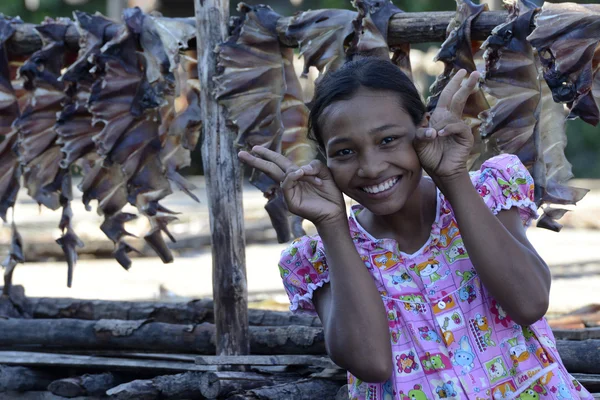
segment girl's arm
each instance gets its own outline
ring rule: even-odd
[[[387,381],[392,373],[392,356],[388,323],[384,304],[370,274],[360,257],[350,236],[347,219],[340,219],[330,223],[317,225],[317,229],[324,245],[327,256],[327,263],[329,270],[330,282],[313,293],[313,303],[323,324],[327,351],[334,362],[349,371],[359,379],[371,383]]]
[[[529,325],[543,317],[548,308],[551,277],[548,267],[527,239],[517,208],[501,211],[495,217],[474,187],[466,170],[451,177],[433,179],[452,205],[465,246],[472,262],[484,285],[515,322],[521,325]]]

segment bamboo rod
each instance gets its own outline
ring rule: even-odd
[[[389,26],[388,37],[389,45],[393,46],[402,43],[411,43],[442,42],[445,38],[445,32],[448,24],[455,14],[451,11],[438,12],[400,13],[392,16]],[[8,49],[11,54],[19,56],[28,55],[41,48],[42,42],[35,29],[35,24],[14,25],[16,30],[8,45]],[[507,11],[489,11],[481,14],[474,22],[472,29],[472,37],[476,40],[483,40],[490,34],[493,28],[505,21],[507,15]],[[78,49],[79,34],[74,26],[66,32],[66,44],[73,49]],[[286,38],[284,32],[280,32],[280,38],[283,44],[290,47],[297,47],[297,43]],[[105,40],[109,39],[117,32],[118,24],[105,32]],[[287,26],[287,21],[294,17],[282,17],[278,24],[279,27]],[[188,23],[195,23],[195,18],[184,18]]]

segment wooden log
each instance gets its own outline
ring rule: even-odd
[[[338,368],[336,364],[327,357],[321,356],[299,355],[280,355],[266,356],[249,355],[245,356],[200,356],[196,357],[196,363],[200,365],[241,365],[264,366],[313,366],[323,368]]]
[[[143,400],[166,399],[170,400],[177,399],[203,399],[200,389],[200,384],[203,373],[198,372],[187,372],[181,374],[161,376],[148,380],[135,380],[131,382],[124,383],[109,390],[106,393],[110,399],[123,400]]]
[[[27,300],[25,296],[24,287],[21,285],[12,285],[9,295],[0,295],[0,318],[29,318],[30,316],[27,309]],[[0,285],[0,293],[4,292],[4,288]]]
[[[339,383],[326,380],[314,379],[306,379],[288,383],[284,383],[267,387],[249,390],[243,393],[231,395],[227,400],[278,400],[282,399],[291,400],[301,400],[330,399],[335,398],[340,388]]]
[[[596,339],[600,339],[600,327],[594,327],[596,328],[574,329],[552,329],[554,335],[557,340],[561,339],[564,340],[579,340]]]
[[[88,320],[110,319],[131,320],[151,319],[156,322],[179,324],[201,323],[205,322],[214,323],[214,305],[212,299],[199,299],[184,303],[119,301],[89,300],[83,300],[67,298],[27,298],[26,306],[27,312],[35,318],[49,319],[58,318],[68,318]],[[257,309],[248,309],[249,324],[253,326],[281,326],[298,325],[318,327],[322,326],[318,316],[298,315],[287,312]]]
[[[18,392],[28,391],[45,390],[48,385],[57,377],[57,376],[46,371],[19,366],[14,366],[0,365],[0,393],[11,391],[20,391]]]
[[[245,260],[245,243],[242,198],[242,176],[235,144],[236,134],[228,124],[225,107],[218,103],[214,95],[216,87],[214,78],[217,74],[216,46],[224,42],[228,36],[229,0],[194,0],[197,34],[203,40],[197,40],[198,68],[201,89],[201,114],[203,138],[201,149],[207,193],[212,240],[213,290],[216,336],[216,355],[241,355],[250,353],[250,339],[248,326],[247,283]]]
[[[349,398],[349,393],[348,384],[345,384],[339,389],[336,395],[335,400],[348,400]]]
[[[46,353],[19,351],[0,351],[0,364],[18,366],[67,368],[93,370],[106,370],[141,373],[140,372],[153,374],[174,373],[189,371],[196,371],[203,372],[216,370],[216,366],[205,366],[187,362],[141,359],[130,359],[125,356],[121,357],[103,357],[87,355]]]
[[[1,400],[64,400],[65,398],[61,396],[58,396],[48,391],[29,391],[27,392],[10,392],[4,393],[5,397],[0,397]],[[87,396],[83,397],[75,397],[70,400],[104,400],[108,397],[104,396],[99,397],[93,396]]]
[[[206,354],[215,354],[215,325],[205,323],[197,325],[179,325],[156,322],[108,320],[90,321],[71,319],[50,320],[46,319],[9,319],[0,321],[0,345],[14,349],[32,347],[74,349],[108,349],[141,350]],[[298,326],[286,327],[251,327],[248,337],[253,354],[325,354],[324,339],[322,328]]]
[[[46,388],[55,395],[70,398],[81,396],[101,396],[105,395],[106,391],[124,382],[123,377],[108,372],[97,374],[86,374],[81,376],[65,378],[53,381]]]
[[[589,391],[593,393],[600,392],[600,375],[595,374],[591,374],[573,373],[572,376],[583,386]]]
[[[570,372],[575,373],[583,373],[600,374],[600,340],[594,339],[590,339],[588,340],[575,341],[571,340],[557,340],[557,348],[566,369]]]
[[[393,47],[403,43],[441,42],[445,40],[445,34],[448,24],[455,14],[453,11],[442,11],[440,12],[401,13],[392,16],[388,29],[388,44]],[[21,56],[29,55],[41,48],[42,44],[41,39],[33,24],[15,25],[16,32],[8,43],[8,50],[12,55]],[[482,13],[473,23],[472,34],[473,40],[483,40],[491,33],[492,29],[505,21],[508,14],[504,11],[488,11]],[[285,37],[284,30],[292,17],[282,17],[278,23],[278,30],[280,30],[280,39],[284,45],[291,47],[297,47],[297,43]],[[78,49],[79,43],[79,34],[73,25],[66,33],[66,42],[69,48]],[[105,33],[105,42],[113,37],[119,26],[114,24]],[[195,18],[183,18],[187,23],[195,23]]]
[[[251,372],[217,371],[219,372],[208,372],[202,375],[200,382],[200,392],[205,398],[210,399],[224,398],[234,391],[243,391],[251,389],[273,385],[275,381],[282,383],[280,378]]]

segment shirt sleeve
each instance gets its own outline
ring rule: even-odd
[[[529,226],[533,220],[538,217],[537,207],[534,202],[534,182],[529,172],[516,155],[504,154],[491,158],[483,163],[479,171],[470,175],[474,185],[486,204],[495,215],[502,210],[508,210],[513,207],[517,207],[524,226]]]
[[[306,236],[296,240],[287,248],[282,252],[279,264],[280,273],[283,281],[284,286],[290,300],[290,311],[297,313],[303,313],[316,315],[316,311],[312,301],[313,292],[318,288],[329,282],[329,273],[325,258],[325,254],[322,242],[318,236]]]

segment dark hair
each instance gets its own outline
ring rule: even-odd
[[[367,57],[346,63],[338,70],[328,73],[317,83],[308,122],[308,135],[309,139],[316,141],[319,148],[325,154],[325,148],[320,127],[318,121],[326,107],[336,101],[349,99],[362,87],[371,89],[391,91],[397,94],[401,105],[410,116],[416,127],[421,123],[426,110],[419,93],[412,81],[395,65],[391,61],[372,57]]]

